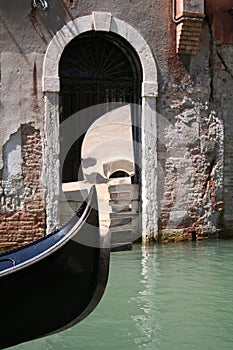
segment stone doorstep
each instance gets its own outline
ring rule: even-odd
[[[132,218],[126,217],[128,218],[117,218],[111,219],[110,225],[110,229],[112,227],[121,226],[128,225],[132,223]]]
[[[132,204],[128,203],[122,204],[116,204],[113,202],[114,203],[110,203],[112,211],[112,213],[128,212],[131,212],[132,210]]]
[[[122,199],[118,200],[110,200],[109,203],[111,207],[116,207],[117,210],[117,207],[123,207],[130,206],[132,211],[134,212],[138,212],[139,210],[139,200],[137,199],[132,200],[126,199]]]
[[[110,193],[110,200],[117,200],[121,199],[119,200],[124,199],[130,201],[131,197],[131,193],[130,191],[128,192],[120,192]]]
[[[137,217],[138,215],[138,213],[136,212],[133,213],[132,211],[127,211],[129,212],[112,212],[110,213],[110,217],[111,221],[113,219],[119,218],[120,219],[127,218],[131,218],[133,219]]]
[[[114,229],[113,233],[110,227],[110,231],[109,231],[112,236],[110,237],[118,237],[117,234],[119,232],[123,232],[121,233],[126,232],[126,233],[130,231],[131,231],[131,233],[129,241],[131,241],[131,242],[139,238],[140,236],[138,235],[138,231],[136,231],[131,227],[128,228],[128,230],[125,230],[121,227],[117,227],[115,231]],[[124,237],[120,237],[124,239],[122,240],[125,241]]]
[[[116,225],[110,227],[110,230],[113,231],[117,230],[119,226],[119,228],[122,228],[120,229],[124,228],[124,230],[137,228],[138,224],[138,218],[137,216],[134,218],[128,218],[130,219],[127,223],[123,223],[123,225],[121,220],[119,220],[120,224],[116,224]],[[117,219],[113,219],[110,221],[114,221]]]
[[[131,178],[129,177],[120,177],[118,178],[110,178],[108,182],[109,186],[110,188],[110,186],[119,185],[126,184],[131,185]]]
[[[139,190],[139,186],[135,184],[117,184],[113,185],[109,185],[109,191],[110,193],[115,192],[129,191],[138,192]]]
[[[138,227],[134,225],[130,225],[131,224],[127,225],[121,226],[110,227],[110,232],[113,236],[115,233],[116,232],[126,232],[131,231],[132,233],[132,241],[138,238],[139,238]]]
[[[132,242],[133,238],[133,234],[132,230],[125,230],[121,231],[116,231],[112,232],[111,237],[111,244],[117,243]]]
[[[123,179],[118,182],[116,178],[110,181],[108,189],[110,200],[109,199],[110,210],[109,214],[107,214],[110,220],[110,225],[109,229],[111,234],[111,247],[118,247],[117,250],[126,250],[121,247],[132,246],[132,241],[138,238],[138,210],[139,206],[138,202],[139,198],[139,185],[130,184],[128,178]],[[61,213],[62,211],[61,220],[64,222],[70,218],[73,210],[77,209],[82,204],[86,190],[84,183],[71,183],[67,184],[63,184],[63,189],[66,195],[67,201],[61,202]],[[78,186],[80,190],[76,190]]]
[[[113,204],[119,205],[123,205],[130,204],[134,205],[134,204],[139,202],[139,198],[132,198],[128,197],[126,198],[112,199],[111,197],[109,202],[111,206]]]
[[[138,193],[133,192],[133,193],[129,191],[124,191],[120,192],[111,192],[110,195],[110,200],[119,200],[123,199],[131,201],[132,200],[137,200],[138,198]]]

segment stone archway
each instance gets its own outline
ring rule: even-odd
[[[142,95],[141,137],[142,147],[142,186],[141,190],[142,200],[142,234],[144,238],[157,235],[157,148],[156,98],[158,90],[156,64],[151,51],[148,45],[141,35],[131,26],[127,23],[115,17],[110,13],[100,12],[93,12],[92,15],[81,17],[69,22],[58,31],[51,41],[47,49],[44,60],[42,84],[45,95],[45,131],[46,143],[44,151],[44,184],[47,189],[46,197],[47,213],[47,228],[48,232],[58,224],[59,218],[58,207],[60,187],[59,170],[59,93],[60,89],[59,72],[59,64],[61,56],[67,44],[76,37],[85,32],[93,30],[100,31],[110,31],[117,34],[127,40],[137,53],[143,70]]]

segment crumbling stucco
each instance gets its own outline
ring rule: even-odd
[[[3,180],[7,180],[8,178],[13,176],[16,175],[21,174],[21,166],[22,162],[21,153],[21,132],[19,129],[15,134],[11,135],[10,139],[5,145],[3,155],[3,160],[4,164],[3,169],[3,177],[2,175]]]
[[[158,133],[159,145],[158,155],[163,175],[160,180],[160,214],[159,225],[160,235],[159,239],[163,241],[188,239],[195,237],[202,239],[206,237],[221,237],[223,233],[223,220],[224,180],[223,174],[224,162],[224,131],[222,111],[215,104],[213,88],[213,73],[212,56],[213,52],[202,49],[196,60],[192,59],[188,70],[181,83],[168,83],[160,100],[159,105],[161,116],[158,121],[159,129]],[[206,24],[202,36],[204,45],[212,40],[208,33],[208,27]],[[203,66],[198,67],[201,61]],[[166,100],[166,107],[163,106]]]
[[[233,74],[232,61],[232,18],[228,12],[220,13],[210,8],[208,4],[228,4],[231,0],[217,1],[206,1],[205,18],[196,55],[188,57],[176,54],[176,25],[173,21],[171,0],[155,1],[125,1],[118,4],[113,0],[106,1],[100,0],[74,3],[74,7],[64,1],[50,0],[48,10],[41,12],[31,9],[29,0],[22,0],[17,12],[11,9],[18,4],[18,0],[1,0],[0,17],[1,86],[0,91],[0,104],[1,120],[0,127],[1,219],[0,233],[3,241],[18,245],[24,242],[24,233],[32,217],[38,237],[45,228],[45,208],[43,202],[43,195],[45,190],[47,221],[48,232],[58,223],[59,217],[59,122],[58,98],[59,86],[58,67],[60,56],[66,44],[81,32],[94,29],[103,30],[111,30],[125,38],[135,48],[143,63],[144,77],[142,92],[143,104],[142,124],[146,132],[142,134],[143,151],[142,160],[142,191],[143,213],[142,218],[145,236],[157,238],[157,220],[159,215],[159,239],[164,241],[185,239],[196,236],[200,239],[207,236],[233,236],[233,157],[232,78]],[[34,155],[30,158],[31,164],[29,168],[25,167],[26,154],[21,147],[21,156],[16,167],[7,167],[4,163],[3,153],[7,150],[6,144],[22,124],[26,125],[33,121],[35,126],[34,137],[41,139],[33,149],[27,148]],[[31,216],[20,212],[21,208],[34,211]],[[36,169],[35,177],[30,177],[26,169]],[[155,98],[158,91],[157,118],[155,114]],[[21,223],[14,229],[8,225],[14,221]],[[156,76],[156,67],[158,67],[158,87]],[[35,166],[33,156],[39,161]],[[18,166],[22,160],[21,173]],[[33,153],[36,146],[37,156]],[[38,217],[41,227],[37,226]],[[55,51],[50,51],[53,44]],[[43,66],[44,57],[47,64]],[[44,94],[42,90],[42,76],[43,82]],[[158,134],[158,140],[153,136]]]
[[[3,148],[4,152],[4,165],[0,182],[0,249],[16,247],[41,237],[45,234],[45,217],[43,189],[41,188],[42,152],[42,148],[40,132],[30,124],[22,124],[16,133],[11,136]]]

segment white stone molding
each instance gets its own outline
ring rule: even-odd
[[[157,97],[158,93],[158,84],[154,82],[143,82],[142,85],[142,97]]]
[[[101,31],[110,31],[110,30],[112,15],[111,13],[99,12],[93,12],[92,17],[93,15],[93,24],[94,30]]]
[[[59,134],[59,97],[58,93],[54,93],[48,92],[45,97],[45,134],[46,142],[44,146],[43,165],[43,170],[42,177],[44,186],[46,190],[45,194],[47,217],[47,233],[51,232],[59,223],[59,205],[60,183],[60,174],[59,155],[60,151]]]
[[[127,23],[114,17],[109,13],[93,12],[93,14],[75,19],[76,20],[71,21],[61,28],[55,35],[48,46],[45,56],[43,70],[43,76],[42,87],[44,92],[57,92],[58,87],[57,83],[59,68],[59,64],[61,56],[67,44],[77,36],[83,33],[94,29],[113,32],[119,35],[128,41],[130,45],[134,48],[138,55],[143,69],[143,83],[154,83],[154,89],[155,87],[154,95],[157,96],[157,71],[156,64],[149,46],[139,32]]]
[[[59,92],[60,90],[60,81],[59,77],[49,76],[44,76],[43,82],[46,87],[46,91],[49,92]]]
[[[141,134],[142,151],[141,172],[142,211],[142,236],[144,241],[150,240],[152,237],[156,238],[158,234],[158,211],[157,188],[158,165],[157,156],[157,124],[155,108],[156,110],[156,100],[153,96],[142,98],[142,118],[141,123],[142,127]]]
[[[157,235],[158,230],[157,223],[158,219],[157,214],[157,151],[156,147],[157,135],[156,112],[156,97],[158,93],[157,74],[157,69],[155,61],[149,46],[139,32],[129,24],[111,15],[111,13],[105,12],[93,12],[92,15],[77,18],[63,26],[54,36],[49,44],[45,55],[43,68],[42,87],[46,97],[49,94],[50,98],[45,98],[46,108],[46,129],[48,130],[47,139],[52,138],[53,134],[48,134],[52,127],[51,123],[55,120],[59,121],[59,113],[58,108],[53,108],[49,111],[51,105],[51,94],[58,95],[60,87],[59,80],[59,64],[62,53],[69,42],[79,35],[92,30],[105,31],[116,33],[128,42],[134,49],[138,55],[142,68],[143,73],[142,94],[142,114],[141,118],[142,138],[142,186],[141,190],[142,198],[142,233],[144,238],[150,238]],[[45,170],[47,179],[54,177],[54,170],[57,166],[57,162],[59,158],[59,147],[54,147],[51,150],[52,154],[45,148],[45,152],[51,160]],[[47,216],[51,218],[54,213],[48,209],[53,207],[54,200],[57,201],[57,190],[53,196],[52,191],[48,191],[47,206]],[[50,218],[50,223],[48,229],[57,224],[57,214],[54,220]],[[59,145],[59,137],[51,141]],[[57,177],[56,181],[60,181]],[[51,220],[55,221],[52,224]],[[59,184],[54,187],[57,188]]]

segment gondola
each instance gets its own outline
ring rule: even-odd
[[[96,306],[102,297],[107,283],[108,276],[110,249],[101,247],[101,239],[98,221],[97,201],[95,188],[93,186],[87,199],[70,221],[50,234],[36,241],[26,245],[0,254],[0,298],[1,304],[0,349],[2,349],[60,331],[73,325],[85,318]],[[89,237],[89,245],[82,244],[82,237]]]

